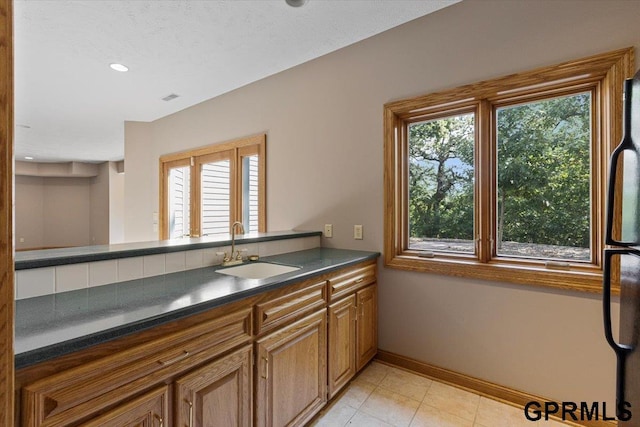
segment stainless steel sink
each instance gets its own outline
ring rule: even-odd
[[[242,278],[255,279],[263,279],[299,270],[300,267],[277,264],[262,262],[252,262],[236,266],[220,269],[215,272]]]

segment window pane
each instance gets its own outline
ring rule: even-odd
[[[242,198],[243,216],[242,221],[245,227],[245,232],[257,232],[259,225],[258,196],[259,187],[258,183],[259,175],[258,176],[259,169],[258,154],[251,156],[247,156],[242,158],[242,171],[243,175],[242,182]]]
[[[498,151],[497,204],[497,254],[547,259],[590,260],[590,154],[591,132],[591,93],[582,93],[497,109],[497,147]]]
[[[169,201],[168,205],[169,215],[169,238],[178,238],[190,235],[190,166],[174,168],[169,170],[168,183],[168,193]]]
[[[475,253],[474,232],[474,114],[465,114],[442,118],[408,125],[409,144],[409,249],[433,251],[449,251],[469,253]]]
[[[202,164],[201,175],[201,236],[220,234],[229,234],[230,224],[230,197],[231,193],[230,184],[230,160],[224,160],[216,162]]]

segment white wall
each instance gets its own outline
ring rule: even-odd
[[[155,239],[151,218],[158,208],[158,160],[160,155],[267,131],[267,224],[270,231],[295,228],[321,230],[324,223],[334,224],[334,239],[324,239],[323,245],[358,249],[383,250],[383,164],[382,109],[387,102],[630,46],[640,47],[640,1],[481,1],[468,0],[323,57],[151,123],[128,123],[125,128],[125,156],[127,167],[125,237],[127,241]],[[383,269],[380,273],[380,348],[520,390],[559,400],[613,401],[615,360],[602,335],[600,303],[597,296]],[[364,224],[364,241],[352,239],[353,224]]]

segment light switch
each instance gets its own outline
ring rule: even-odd
[[[327,238],[331,238],[333,233],[332,224],[325,224],[324,227],[324,237]]]
[[[354,225],[354,239],[358,240],[362,240],[363,238],[363,226],[361,225]]]

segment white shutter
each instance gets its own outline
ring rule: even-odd
[[[231,195],[230,184],[230,160],[224,160],[216,162],[202,164],[201,177],[201,236],[207,235],[224,234],[229,233],[230,215],[230,199]]]
[[[190,235],[190,168],[188,167],[170,168],[169,175],[169,238],[178,238]]]

